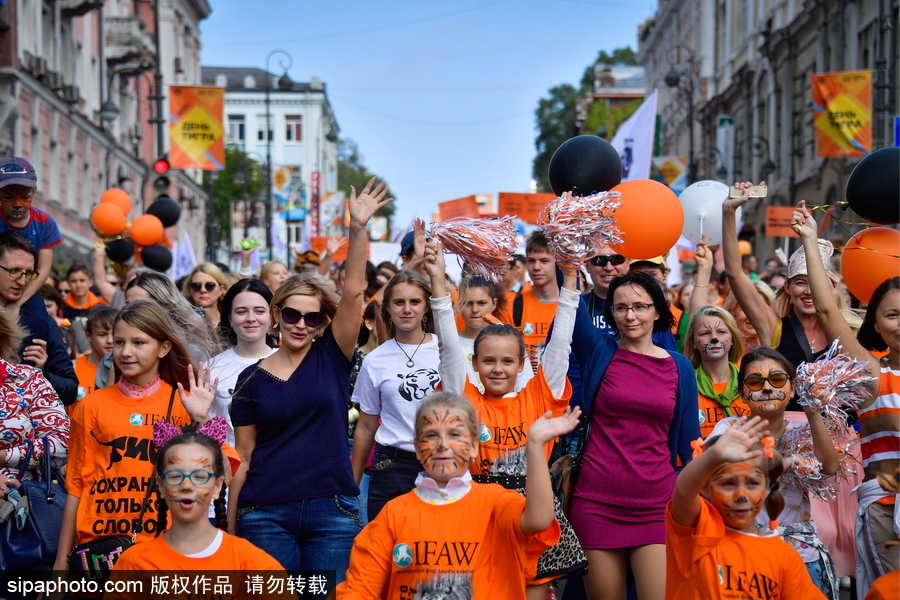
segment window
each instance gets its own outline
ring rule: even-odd
[[[228,136],[230,141],[243,143],[245,140],[245,119],[244,115],[228,115]]]
[[[262,114],[257,116],[257,141],[262,142],[266,142],[266,128],[267,114]],[[268,142],[273,142],[273,131],[270,125],[268,129]]]
[[[302,141],[302,117],[299,115],[288,115],[285,117],[286,123],[286,141],[289,143],[298,143]]]

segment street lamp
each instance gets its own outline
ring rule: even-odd
[[[285,73],[278,79],[278,89],[282,91],[290,91],[293,87],[293,83],[286,72],[293,66],[293,60],[289,53],[280,49],[276,49],[269,52],[266,57],[265,64],[266,83],[265,92],[266,120],[266,144],[267,148],[266,161],[266,188],[267,192],[266,213],[266,231],[267,249],[271,259],[272,249],[272,184],[271,179],[272,171],[271,148],[274,135],[274,131],[271,126],[270,97],[271,77],[269,71],[269,61],[275,54],[280,54],[284,57],[279,60],[279,65]]]
[[[705,152],[707,159],[711,156],[718,166],[715,172],[715,174],[718,180],[723,181],[728,177],[728,171],[725,165],[725,159],[723,153],[717,148],[708,148]],[[709,168],[707,167],[705,172],[709,173]]]
[[[688,184],[696,182],[696,166],[694,158],[694,70],[695,60],[693,52],[685,46],[679,44],[670,49],[677,51],[676,61],[670,61],[671,70],[664,76],[664,81],[669,88],[675,89],[680,87],[681,75],[676,68],[681,59],[680,55],[682,50],[687,54],[686,68],[681,66],[680,70],[687,73],[688,130],[689,136],[688,180]]]
[[[764,136],[756,135],[752,139],[752,152],[755,157],[761,157],[765,155],[766,159],[760,168],[760,179],[764,181],[777,169],[777,166],[771,158],[769,152],[769,142]]]

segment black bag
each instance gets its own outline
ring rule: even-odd
[[[0,519],[6,516],[0,525],[0,567],[4,570],[27,570],[50,566],[56,557],[63,512],[67,496],[62,476],[52,470],[50,464],[49,440],[42,438],[45,454],[43,474],[43,480],[22,480],[33,453],[33,441],[28,441],[28,448],[18,475],[21,485],[17,493],[7,497],[0,513]]]

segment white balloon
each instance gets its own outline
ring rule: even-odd
[[[705,180],[693,183],[682,192],[679,198],[684,211],[684,219],[683,235],[695,244],[701,242],[701,234],[706,233],[708,245],[712,246],[720,244],[722,240],[722,204],[728,196],[730,187],[720,182],[712,180]],[[741,211],[739,207],[736,212],[736,222],[740,222]]]

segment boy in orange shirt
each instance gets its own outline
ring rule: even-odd
[[[74,360],[74,367],[79,387],[76,401],[80,400],[97,389],[95,381],[97,368],[104,356],[113,350],[113,322],[119,310],[117,310],[105,305],[96,305],[89,310],[84,333],[91,347],[91,352]],[[71,414],[74,404],[67,407],[67,412]]]
[[[518,294],[510,294],[512,325],[522,332],[528,357],[532,365],[532,371],[537,372],[540,354],[556,312],[557,303],[559,296],[559,288],[556,278],[556,261],[542,230],[536,230],[528,239],[526,246],[526,264],[528,275],[532,282],[532,287]]]

